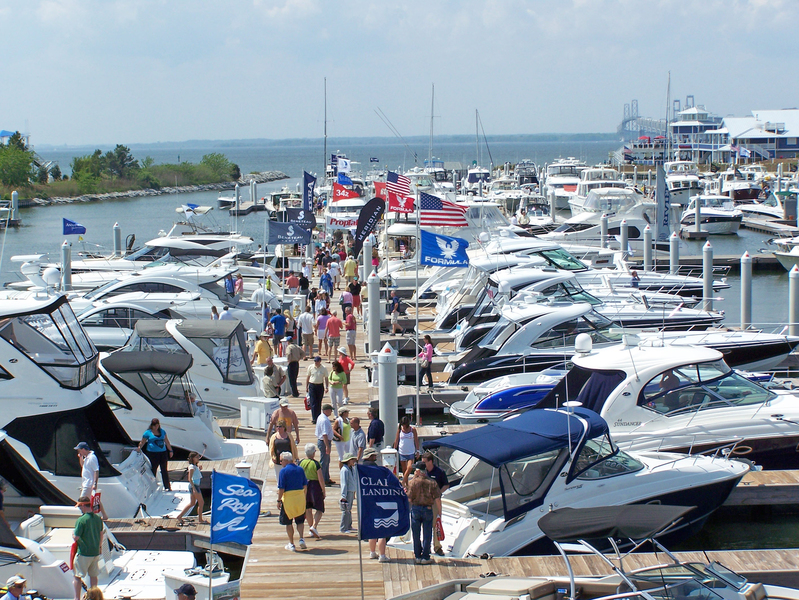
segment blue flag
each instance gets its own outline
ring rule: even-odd
[[[406,533],[410,527],[410,506],[406,493],[397,477],[389,469],[380,466],[363,464],[357,466],[359,515],[359,535],[362,540],[400,536]]]
[[[298,224],[269,221],[269,232],[267,244],[308,244],[310,241],[310,232],[302,228]]]
[[[469,242],[461,238],[447,236],[431,233],[424,230],[420,230],[421,236],[421,245],[420,264],[444,267],[467,267],[469,264],[469,259],[466,251]]]
[[[343,173],[339,173],[338,176],[338,183],[341,185],[352,185],[352,181],[347,175]]]
[[[304,229],[309,230],[313,229],[316,225],[316,218],[312,212],[301,208],[286,208],[286,210],[288,221],[297,225]]]
[[[86,230],[85,226],[71,220],[63,218],[63,235],[76,235],[85,234]]]
[[[211,505],[211,527],[210,544],[231,542],[246,545],[250,545],[261,507],[261,492],[257,485],[249,479],[242,477],[218,472],[214,470],[211,479],[212,488]]]
[[[304,171],[303,200],[303,209],[311,212],[313,203],[314,189],[316,182],[316,178],[312,175]]]

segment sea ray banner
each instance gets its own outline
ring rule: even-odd
[[[63,235],[78,235],[86,233],[86,227],[74,221],[62,217],[63,225]]]
[[[670,213],[670,196],[666,182],[665,176],[665,172],[662,165],[657,165],[656,176],[656,199],[657,211],[656,215],[657,219],[656,224],[656,242],[664,242],[668,241],[671,234]]]
[[[357,221],[353,254],[357,257],[360,253],[364,241],[376,227],[385,210],[385,202],[382,198],[373,198],[362,208]]]
[[[270,221],[269,226],[269,231],[267,244],[285,244],[289,245],[298,244],[309,244],[311,236],[309,231],[293,223],[285,223]]]
[[[214,470],[211,477],[212,494],[211,498],[210,543],[214,544],[234,542],[244,545],[250,545],[261,507],[261,493],[256,484],[247,478],[218,472]]]
[[[398,479],[388,468],[380,466],[363,464],[357,466],[358,496],[359,535],[361,540],[381,538],[387,538],[404,535],[410,528],[410,506],[406,493]]]
[[[289,222],[298,225],[303,229],[310,230],[314,228],[316,224],[316,218],[312,212],[303,208],[286,208],[287,217]]]
[[[420,230],[421,236],[421,245],[420,264],[444,267],[469,267],[469,260],[466,250],[469,244],[467,240],[460,238],[441,235],[428,232],[424,230]]]
[[[304,178],[303,193],[303,208],[307,211],[311,211],[313,206],[314,189],[316,182],[316,178],[312,175],[304,171],[303,180]]]

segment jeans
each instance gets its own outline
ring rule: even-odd
[[[427,367],[420,367],[420,386],[423,382],[426,375],[427,377],[428,385],[431,389],[433,387],[432,368],[432,364],[429,362]]]
[[[433,511],[431,506],[419,506],[411,505],[411,527],[413,539],[414,553],[416,559],[430,559],[432,537],[433,525]]]
[[[320,453],[320,462],[325,483],[331,481],[329,473],[330,455],[327,451],[326,446],[324,440],[318,440],[317,447]]]
[[[320,415],[322,403],[324,396],[324,384],[318,384],[310,383],[308,386],[308,394],[311,407],[312,422],[315,423]]]
[[[289,362],[287,365],[287,371],[291,392],[293,397],[299,397],[299,393],[297,385],[297,379],[299,371],[299,362]]]

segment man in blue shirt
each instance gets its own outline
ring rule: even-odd
[[[285,316],[281,313],[280,309],[275,309],[274,316],[269,320],[273,327],[273,346],[275,351],[278,356],[282,356],[282,340],[285,334],[287,320]]]
[[[379,418],[379,412],[377,408],[370,407],[367,411],[367,415],[370,420],[370,422],[367,433],[367,446],[375,449],[378,454],[378,456],[383,447],[385,428],[384,424]]]
[[[295,551],[294,540],[294,528],[293,524],[297,524],[297,531],[299,535],[299,545],[301,549],[306,549],[306,544],[303,537],[305,518],[305,508],[307,485],[307,478],[303,469],[293,462],[293,456],[291,452],[283,452],[280,456],[282,467],[278,476],[278,496],[277,503],[280,511],[279,523],[285,525],[289,542],[285,548],[290,551]],[[300,503],[299,508],[293,506],[298,502]]]
[[[224,280],[225,289],[228,296],[233,297],[235,293],[235,284],[231,274],[227,274]]]

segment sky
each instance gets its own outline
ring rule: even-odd
[[[665,117],[669,72],[672,98],[684,100],[689,93],[714,114],[744,116],[752,110],[799,107],[797,72],[799,4],[796,0],[436,0],[432,1],[306,0],[199,0],[0,0],[3,46],[0,62],[0,129],[28,131],[32,144],[125,144],[210,139],[321,138],[325,129],[324,82],[327,78],[327,130],[330,137],[392,136],[391,131],[375,112],[381,110],[404,137],[429,134],[432,91],[435,84],[434,132],[438,134],[472,134],[477,109],[487,135],[554,133],[613,132],[621,121],[625,104],[637,98],[640,116]]]

